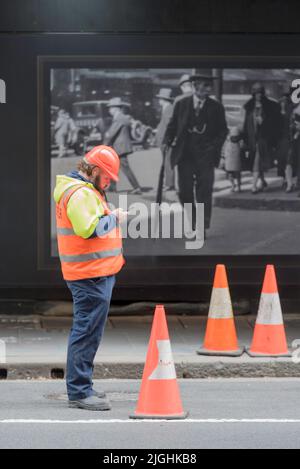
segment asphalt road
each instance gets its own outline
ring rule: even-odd
[[[135,408],[140,382],[108,380],[95,383],[95,388],[101,388],[107,391],[114,409],[109,412],[89,412],[67,408],[64,384],[62,381],[0,381],[0,448],[84,448],[119,449],[144,448],[148,449],[229,448],[300,448],[300,379],[240,379],[232,380],[219,379],[217,380],[185,380],[180,382],[184,409],[190,412],[188,419],[179,421],[136,421],[127,419]]]

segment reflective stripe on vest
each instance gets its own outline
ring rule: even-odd
[[[99,259],[104,258],[116,256],[122,253],[122,249],[120,248],[121,249],[117,249],[106,251],[92,252],[92,253],[77,255],[61,255],[60,258],[62,262],[85,262],[91,260]]]
[[[76,185],[66,191],[59,202],[56,206],[57,234],[59,253],[64,278],[69,281],[95,277],[112,275],[120,271],[124,263],[122,252],[122,240],[120,228],[117,226],[103,236],[85,239],[77,235],[74,231],[67,214],[67,207],[70,197],[79,189],[87,186]],[[104,207],[104,213],[108,214],[110,211],[104,199],[96,189],[89,188],[97,195]]]
[[[73,229],[74,228],[57,228],[57,234],[60,235],[68,236],[71,235],[75,235],[75,233]]]

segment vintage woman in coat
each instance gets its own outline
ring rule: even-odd
[[[253,182],[252,193],[256,193],[268,186],[263,175],[272,165],[272,152],[276,147],[280,138],[282,129],[282,120],[280,112],[280,106],[276,101],[266,97],[264,87],[259,83],[254,83],[252,90],[252,97],[245,105],[245,115],[243,135],[247,150],[249,151],[249,168],[253,173]],[[261,187],[259,187],[259,180],[261,183]]]

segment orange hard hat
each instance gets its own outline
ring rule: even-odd
[[[118,155],[113,148],[104,145],[100,145],[95,147],[85,155],[84,159],[87,163],[98,167],[102,169],[104,173],[111,177],[114,181],[118,181],[119,179],[118,175],[120,166],[120,160]]]

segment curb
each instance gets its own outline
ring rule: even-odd
[[[51,318],[72,318],[73,312],[73,305],[71,301],[28,301],[20,300],[20,302],[4,300],[0,300],[0,323],[7,323],[11,322],[25,324],[31,321],[34,322],[51,320]],[[140,301],[122,305],[112,303],[110,307],[109,316],[137,316],[141,317],[153,314],[157,302],[147,301]],[[165,302],[164,305],[169,315],[194,315],[206,316],[209,308],[209,302]],[[251,300],[245,298],[241,298],[236,301],[233,301],[233,305],[236,315],[245,315],[250,313],[251,304]]]
[[[239,198],[231,195],[223,196],[214,196],[214,207],[225,208],[230,209],[235,208],[247,210],[261,210],[284,211],[289,211],[296,212],[300,211],[300,199],[282,199],[274,197],[264,198],[254,198],[251,194],[249,198],[243,197]]]
[[[278,377],[282,378],[286,377],[293,378],[300,378],[300,363],[298,366],[290,360],[286,361],[277,361],[276,359],[271,362],[258,362],[228,363],[219,361],[212,363],[179,363],[175,364],[178,378],[194,379],[219,378],[249,378]],[[64,379],[65,375],[65,364],[50,363],[48,364],[22,364],[0,365],[0,380],[33,380]],[[94,373],[94,379],[141,379],[144,367],[144,363],[106,363],[104,364],[95,364]]]

